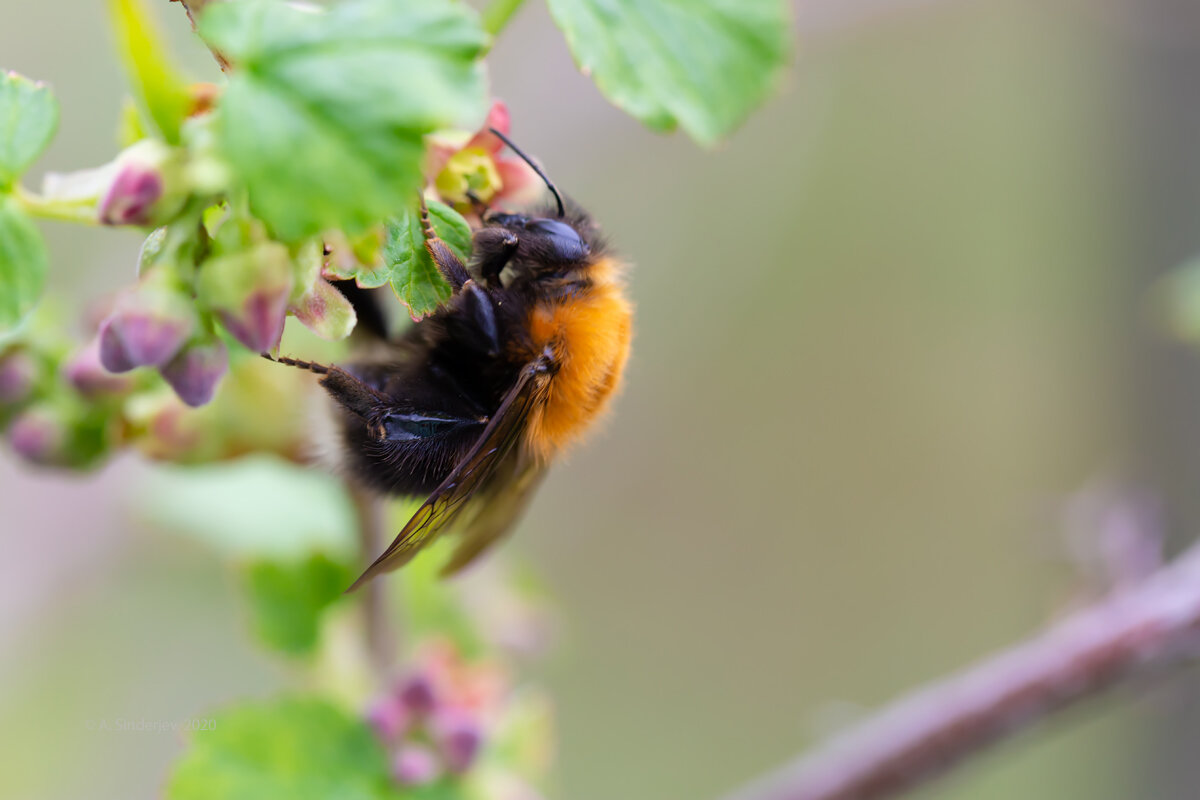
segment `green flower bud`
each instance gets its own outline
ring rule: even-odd
[[[61,403],[39,403],[25,410],[14,419],[7,432],[8,441],[16,454],[37,465],[82,469],[93,466],[106,454],[112,443],[111,427],[106,415],[69,402]]]
[[[357,321],[356,313],[351,303],[330,283],[322,279],[317,279],[308,292],[290,306],[290,310],[297,319],[319,337],[331,341],[343,339],[353,331]]]
[[[202,265],[198,279],[198,288],[201,301],[217,313],[226,329],[245,346],[255,352],[265,352],[276,347],[282,334],[289,299],[294,281],[291,261],[287,248],[279,243],[266,241],[244,250],[210,259]]]

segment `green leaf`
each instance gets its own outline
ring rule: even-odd
[[[151,472],[138,488],[137,499],[145,504],[140,510],[150,523],[200,539],[229,554],[240,557],[285,559],[306,557],[314,550],[349,558],[357,551],[354,510],[341,484],[318,472],[264,454],[215,465],[188,467],[161,467]]]
[[[34,224],[11,197],[0,196],[0,332],[11,330],[21,323],[35,305],[41,294],[44,285],[48,258],[44,241]]]
[[[451,288],[435,265],[425,245],[418,211],[411,209],[386,223],[386,236],[383,252],[384,269],[372,271],[369,275],[372,282],[381,277],[390,283],[397,296],[408,308],[413,319],[418,320],[433,312],[452,295]],[[450,207],[435,201],[429,203],[430,218],[435,231],[464,263],[469,259],[471,251],[471,230],[465,219]]]
[[[193,730],[191,747],[174,768],[165,790],[167,800],[262,800],[266,798],[286,798],[290,800],[396,800],[402,796],[391,784],[385,750],[365,723],[321,699],[291,698],[236,707],[211,717],[210,730]]]
[[[202,15],[199,28],[208,43],[222,51],[236,65],[220,103],[219,146],[247,187],[252,211],[270,225],[277,236],[292,242],[333,228],[357,233],[411,203],[422,182],[423,135],[441,127],[476,125],[486,112],[484,73],[479,59],[487,40],[470,8],[448,0],[349,0],[328,10],[301,9],[275,0],[250,0],[212,5]]]
[[[109,0],[109,8],[122,61],[133,89],[139,111],[155,126],[166,142],[177,145],[180,141],[180,129],[192,106],[188,82],[175,67],[168,56],[164,37],[155,25],[144,0]]]
[[[265,643],[289,655],[302,656],[312,653],[318,643],[321,613],[341,597],[357,575],[347,563],[334,560],[321,553],[314,553],[304,560],[293,562],[263,560],[252,563],[245,570],[246,589],[250,601],[257,633]]]
[[[49,144],[57,128],[59,117],[59,106],[50,89],[44,84],[32,81],[14,72],[0,73],[0,189],[7,189],[23,174]]]
[[[548,0],[556,24],[562,29],[577,63],[609,100],[654,130],[667,131],[680,126],[697,142],[710,146],[733,131],[770,92],[788,56],[791,35],[787,0]]]

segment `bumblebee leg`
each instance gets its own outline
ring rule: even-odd
[[[442,239],[438,236],[431,223],[427,206],[422,195],[420,201],[420,216],[425,242],[425,246],[439,270],[450,284],[455,293],[462,289],[463,285],[470,279],[470,275],[465,266]]]
[[[504,228],[495,227],[478,230],[473,237],[474,250],[478,254],[480,274],[490,285],[497,277],[516,253],[519,245],[519,240],[516,234]]]
[[[486,343],[486,351],[488,355],[493,356],[498,355],[501,349],[496,319],[491,297],[471,279],[464,286],[462,290],[464,308],[468,309],[477,329],[482,335]]]

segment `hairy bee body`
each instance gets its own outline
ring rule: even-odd
[[[281,359],[322,372],[321,383],[338,405],[344,467],[360,484],[388,494],[428,497],[388,549],[354,585],[407,562],[419,549],[449,530],[461,537],[446,570],[458,570],[514,525],[553,457],[579,438],[604,411],[620,384],[630,348],[632,309],[625,297],[621,263],[606,251],[587,215],[577,212],[567,215],[560,208],[557,216],[488,215],[474,234],[470,269],[456,259],[429,228],[427,248],[455,291],[450,303],[368,357],[332,368]]]
[[[346,467],[359,482],[383,492],[407,496],[428,495],[442,482],[472,446],[525,365],[549,348],[555,356],[555,371],[542,398],[534,405],[520,446],[527,457],[542,464],[580,438],[603,412],[618,386],[629,354],[632,312],[620,281],[620,263],[606,254],[568,279],[483,290],[493,299],[494,321],[502,349],[494,350],[480,317],[474,295],[458,294],[447,307],[413,327],[387,351],[371,359],[346,365],[343,369],[392,399],[396,410],[411,414],[402,421],[411,438],[396,435],[401,425],[393,420],[390,437],[375,437],[359,417],[343,410],[341,422]]]

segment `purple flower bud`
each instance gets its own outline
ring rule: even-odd
[[[424,716],[429,714],[436,708],[437,700],[433,684],[428,677],[420,673],[416,673],[400,681],[396,688],[396,695],[405,710],[415,716]]]
[[[410,715],[396,697],[386,696],[371,706],[366,715],[366,721],[384,742],[395,742],[407,729]]]
[[[29,461],[41,465],[51,465],[58,463],[68,434],[60,420],[46,409],[35,408],[24,412],[13,421],[7,433],[10,444],[15,453]]]
[[[249,349],[255,352],[264,352],[273,349],[280,341],[286,319],[287,303],[287,292],[273,292],[269,290],[259,290],[247,297],[240,308],[236,310],[219,310],[218,314],[226,329],[237,339]]]
[[[99,328],[97,339],[98,356],[103,368],[112,373],[120,373],[127,372],[135,368],[135,364],[126,353],[125,345],[119,327],[113,324],[113,318],[109,317],[102,321]]]
[[[292,266],[287,248],[275,242],[263,242],[247,250],[213,258],[203,264],[198,279],[201,301],[214,310],[230,333],[252,351],[263,352],[274,348],[282,335],[289,297],[293,286]]]
[[[98,212],[100,222],[109,225],[148,225],[163,221],[178,212],[186,195],[178,188],[182,181],[181,156],[178,152],[155,140],[143,140],[124,151],[115,162],[114,175],[99,203]]]
[[[188,339],[196,325],[196,316],[188,298],[171,284],[170,275],[164,270],[157,270],[147,275],[138,285],[118,298],[116,309],[100,325],[99,362],[110,372],[127,372],[135,367],[158,367],[170,361]]]
[[[27,399],[32,392],[37,372],[37,366],[32,357],[26,353],[18,351],[0,357],[0,405],[14,405]]]
[[[446,766],[451,772],[462,773],[470,769],[483,745],[483,732],[475,719],[463,712],[451,711],[442,711],[432,724],[434,736]]]
[[[132,381],[128,377],[115,375],[103,366],[101,352],[101,338],[97,336],[68,362],[64,369],[65,378],[83,395],[89,397],[105,394],[116,394],[126,391],[132,387]],[[123,349],[117,348],[112,355],[119,361],[125,358]],[[110,350],[117,341],[115,335],[110,334]]]
[[[198,407],[206,404],[212,399],[218,383],[228,368],[228,356],[226,347],[218,338],[207,342],[196,342],[186,347],[159,370],[162,375],[183,402],[192,407]]]
[[[401,747],[394,757],[392,771],[397,782],[406,786],[416,786],[428,784],[439,776],[440,770],[435,754],[428,748],[422,745],[414,744],[408,744]]]
[[[155,202],[163,195],[163,178],[154,170],[131,165],[120,171],[102,202],[100,209],[101,223],[109,225],[144,225],[149,223],[151,210]]]

